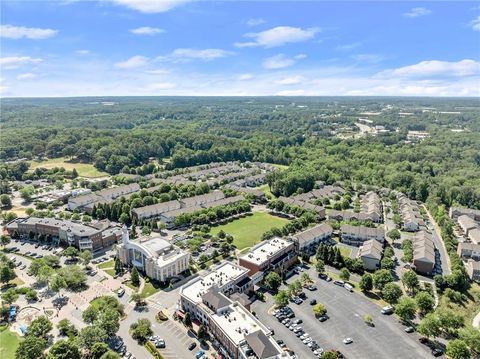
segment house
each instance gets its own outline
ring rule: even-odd
[[[478,261],[468,261],[466,264],[466,270],[471,280],[475,281],[480,283],[480,262]]]
[[[476,221],[480,221],[480,210],[466,208],[452,207],[449,210],[449,216],[454,220],[456,220],[459,216],[464,215],[466,215],[470,217]]]
[[[343,211],[339,210],[333,210],[333,209],[328,211],[328,218],[331,219],[339,221],[352,221],[356,220],[361,221],[367,221],[378,222],[380,217],[376,216],[372,216],[372,214],[364,213],[357,213],[352,211],[346,210]]]
[[[278,200],[286,204],[297,206],[303,208],[303,209],[312,211],[316,213],[320,219],[326,218],[325,217],[325,208],[310,203],[305,201],[281,196]]]
[[[134,217],[138,220],[153,218],[156,218],[162,215],[163,213],[179,209],[182,207],[181,203],[177,200],[170,201],[164,202],[142,207],[134,208],[131,211]]]
[[[382,244],[385,240],[385,234],[383,228],[373,228],[361,226],[342,225],[340,229],[341,233],[341,238],[342,242],[347,244],[359,246],[363,244],[366,241],[373,239],[378,241]]]
[[[383,222],[383,205],[380,196],[376,192],[370,191],[365,194],[362,198],[360,206],[360,213],[364,213],[368,215],[370,219],[374,222],[379,223]]]
[[[417,203],[411,200],[404,194],[400,192],[396,192],[397,196],[398,203],[402,218],[402,226],[403,230],[411,232],[416,232],[426,225],[424,222]]]
[[[471,242],[476,244],[480,244],[480,228],[474,228],[469,231],[468,237]]]
[[[134,241],[130,241],[127,228],[123,226],[122,233],[122,243],[117,246],[117,253],[120,260],[123,264],[129,266],[133,265],[143,272],[149,277],[161,282],[165,282],[170,278],[175,277],[187,270],[189,265],[190,253],[182,250],[159,237],[147,238],[145,240],[139,239]]]
[[[239,265],[249,270],[250,277],[258,272],[276,271],[275,272],[282,274],[293,264],[297,261],[297,254],[294,242],[280,238],[276,237],[262,242],[251,248],[249,252],[239,257]]]
[[[73,210],[77,209],[81,210],[88,205],[92,208],[94,204],[100,201],[107,202],[111,202],[120,197],[136,192],[140,191],[140,187],[138,183],[133,183],[131,184],[118,186],[101,190],[94,193],[76,197],[69,198],[68,202],[68,206],[69,210]]]
[[[457,254],[464,260],[472,259],[476,261],[480,261],[480,244],[478,244],[462,242],[458,244],[457,250]]]
[[[359,249],[357,257],[361,259],[363,263],[366,270],[370,270],[372,271],[376,270],[380,268],[380,263],[382,258],[383,250],[383,245],[381,242],[372,239],[364,242],[362,246]]]
[[[201,206],[211,202],[217,201],[221,199],[225,198],[225,194],[221,191],[215,191],[201,195],[186,198],[180,199],[180,201],[183,207],[187,208],[185,207]]]
[[[319,244],[319,243],[329,241],[331,237],[333,232],[333,228],[328,224],[322,223],[297,234],[291,237],[295,244],[298,252],[303,252],[310,253],[316,250]]]
[[[417,272],[428,275],[431,274],[435,265],[435,248],[433,240],[431,234],[423,230],[412,237],[413,251],[413,264]]]
[[[480,228],[480,224],[474,220],[474,219],[467,215],[460,215],[457,219],[457,221],[460,227],[466,236],[468,236],[470,231],[476,228]]]

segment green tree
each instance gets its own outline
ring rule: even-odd
[[[435,303],[435,299],[427,292],[422,291],[416,295],[415,300],[418,308],[421,315],[424,315],[430,312],[434,309]]]
[[[130,331],[132,338],[137,340],[140,344],[144,344],[152,333],[151,327],[151,323],[148,319],[144,318],[141,318],[130,326]]]
[[[54,274],[51,279],[50,284],[50,289],[56,293],[60,293],[63,288],[64,290],[67,286],[67,284],[65,280],[62,276],[58,274]]]
[[[121,359],[119,355],[111,350],[109,350],[100,357],[100,359]]]
[[[32,322],[28,328],[28,335],[45,339],[47,339],[47,336],[49,333],[53,328],[53,326],[46,316],[42,315],[43,316],[40,316],[34,320]]]
[[[73,260],[74,258],[78,257],[79,253],[78,249],[72,246],[68,246],[63,252],[63,255],[69,257]]]
[[[137,291],[131,295],[132,302],[133,301],[134,301],[136,306],[138,306],[144,302],[144,296],[140,293]]]
[[[289,295],[287,291],[285,290],[281,290],[274,296],[275,304],[278,307],[284,307],[288,305],[289,299]]]
[[[61,268],[56,272],[63,277],[66,283],[67,289],[75,291],[81,289],[85,287],[87,278],[84,270],[80,266],[76,265],[68,265]]]
[[[28,202],[29,200],[30,202],[31,198],[35,192],[34,186],[28,185],[26,186],[25,186],[20,190],[20,194],[21,198]]]
[[[314,315],[318,317],[321,316],[325,315],[327,312],[327,310],[324,304],[319,303],[315,305],[314,304],[313,309],[312,307]]]
[[[458,333],[460,339],[464,341],[473,353],[480,354],[480,330],[472,327],[473,326],[466,326],[468,327],[461,328]]]
[[[350,273],[348,269],[344,267],[340,271],[340,278],[345,281],[348,281],[350,278]]]
[[[412,321],[415,317],[416,313],[416,304],[414,300],[408,297],[402,297],[398,302],[398,303],[395,308],[395,312],[400,318],[403,322],[408,322]]]
[[[184,323],[187,327],[191,327],[192,323],[191,318],[191,316],[189,312],[188,311],[185,315],[184,319]]]
[[[131,282],[133,286],[138,287],[140,286],[140,277],[137,269],[134,265],[133,268],[131,272]]]
[[[2,301],[10,305],[15,302],[18,298],[19,296],[14,288],[10,288],[6,290],[1,296]]]
[[[275,292],[277,291],[280,286],[282,282],[282,278],[275,272],[272,271],[267,274],[264,281],[265,281],[265,285],[271,290]]]
[[[366,274],[363,274],[359,283],[359,285],[362,291],[367,292],[372,290],[373,288],[373,282],[372,275],[368,273],[364,273]]]
[[[300,280],[303,286],[304,285],[312,282],[312,280],[308,273],[305,272],[301,274]]]
[[[96,342],[91,349],[91,355],[92,359],[100,359],[105,353],[109,351],[109,347],[106,343],[100,342]]]
[[[95,325],[91,325],[81,329],[80,333],[77,340],[80,347],[88,351],[92,348],[95,343],[100,342],[104,342],[108,337],[105,330]]]
[[[443,307],[439,307],[435,312],[439,320],[442,331],[448,334],[455,333],[457,329],[458,329],[464,325],[464,319],[462,315],[452,310]]]
[[[326,351],[328,352],[324,352],[321,357],[323,359],[338,359],[339,357],[338,353],[335,351]]]
[[[78,347],[74,341],[60,340],[53,344],[49,351],[47,355],[47,359],[80,359],[80,352]]]
[[[119,258],[117,256],[114,261],[114,265],[115,273],[118,274],[122,272],[123,270],[123,266]]]
[[[9,244],[11,242],[11,238],[9,236],[5,235],[1,235],[0,238],[0,243],[5,250],[5,246]]]
[[[469,349],[467,345],[463,340],[459,339],[454,339],[450,341],[449,341],[447,345],[446,355],[450,358],[453,359],[467,359],[471,358],[471,355]]]
[[[15,359],[36,359],[43,358],[43,353],[46,347],[47,343],[45,339],[29,335],[27,335],[25,339],[21,341],[15,353]]]
[[[10,198],[7,194],[4,194],[0,195],[0,203],[2,206],[3,207],[10,208],[12,206],[12,202]]]
[[[15,272],[9,265],[5,264],[1,264],[0,267],[0,281],[2,284],[6,284],[10,281],[16,278],[16,274]]]
[[[318,261],[317,259],[316,267],[316,271],[320,274],[325,273],[325,262],[323,260],[319,259]]]
[[[393,282],[393,278],[389,270],[384,269],[380,269],[380,270],[375,271],[373,275],[373,284],[376,289],[382,290],[384,286],[388,283]]]
[[[73,337],[77,336],[78,332],[78,331],[72,323],[67,319],[63,319],[58,322],[57,327],[59,331],[60,335],[64,336]]]
[[[413,292],[417,289],[419,288],[419,282],[418,275],[412,270],[407,270],[403,275],[401,279],[402,282],[408,291]]]
[[[392,282],[390,282],[385,285],[382,290],[382,296],[387,303],[392,304],[396,304],[401,296],[402,296],[402,289],[396,284]]]
[[[434,313],[427,313],[423,319],[422,319],[417,327],[417,332],[422,335],[428,338],[435,337],[437,337],[441,332],[440,326],[440,322],[437,317]]]
[[[87,250],[85,250],[81,252],[79,256],[85,266],[88,266],[93,257],[91,251]]]
[[[388,232],[387,231],[387,236],[393,240],[393,241],[398,240],[401,238],[401,234],[399,230],[397,229],[393,229]]]

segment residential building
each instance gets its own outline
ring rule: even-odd
[[[471,230],[480,228],[480,224],[474,220],[474,219],[467,215],[460,215],[457,219],[458,224],[466,236],[468,236]]]
[[[458,244],[457,250],[457,254],[464,260],[472,259],[476,261],[480,261],[480,244],[469,243],[465,242],[462,242]]]
[[[466,269],[468,276],[469,274],[470,279],[476,282],[480,283],[480,262],[478,261],[468,261],[466,264]]]
[[[363,244],[366,241],[373,239],[378,241],[382,244],[385,240],[385,236],[383,228],[375,228],[360,226],[342,225],[340,229],[341,233],[341,238],[342,242],[347,244],[359,246]]]
[[[297,234],[291,237],[295,244],[298,252],[302,252],[311,253],[315,251],[318,246],[320,242],[328,242],[331,238],[333,232],[333,228],[328,224],[322,223]]]
[[[75,246],[81,250],[87,250],[95,251],[109,247],[120,239],[119,227],[109,225],[102,229],[96,228],[94,224],[86,224],[74,221],[48,218],[24,217],[16,219],[5,226],[8,233],[13,237],[26,237],[35,236],[37,239],[42,236],[49,238],[53,241],[59,243],[64,243],[70,245]]]
[[[76,197],[70,197],[68,201],[68,206],[69,210],[73,210],[77,209],[81,210],[89,204],[91,209],[95,203],[100,201],[107,202],[111,202],[120,197],[136,192],[140,191],[140,187],[137,182],[131,184],[125,185],[109,188],[104,189],[91,194],[83,195]]]
[[[182,205],[182,207],[185,207],[202,206],[211,202],[217,201],[221,199],[225,198],[225,194],[221,191],[217,190],[206,194],[180,199],[180,201]]]
[[[420,273],[430,275],[432,272],[435,265],[435,248],[432,236],[428,231],[422,230],[415,234],[412,238],[413,250],[414,250],[413,257],[413,264],[416,271]]]
[[[239,265],[249,270],[250,277],[258,272],[274,271],[281,274],[293,264],[297,261],[297,252],[293,241],[283,239],[281,238],[276,237],[263,241],[251,248],[249,252],[239,257]]]
[[[131,211],[134,217],[138,220],[161,217],[160,216],[164,213],[175,210],[180,209],[182,205],[178,200],[174,200],[170,201],[164,202],[142,207],[134,208]]]
[[[383,205],[380,196],[375,192],[371,191],[368,192],[362,197],[360,207],[360,213],[364,213],[368,215],[370,219],[374,222],[379,223],[383,222]]]
[[[462,215],[466,215],[477,221],[480,221],[480,210],[466,208],[452,207],[449,210],[449,215],[451,219],[457,220],[458,217]]]
[[[131,241],[129,238],[127,227],[123,227],[122,234],[122,243],[117,246],[117,251],[119,258],[124,265],[133,265],[143,272],[149,277],[161,282],[165,282],[170,278],[178,276],[181,273],[188,269],[190,256],[189,252],[184,251],[173,245],[160,237],[156,237]]]
[[[383,245],[381,242],[372,239],[364,242],[362,246],[360,247],[357,255],[362,261],[366,270],[370,270],[372,271],[376,270],[380,268],[380,263],[382,258],[383,250]]]
[[[474,228],[469,231],[468,238],[471,242],[476,244],[480,244],[480,228]]]
[[[285,197],[282,196],[278,198],[278,200],[286,204],[293,205],[303,208],[303,209],[312,211],[316,213],[320,219],[326,218],[325,217],[325,208],[310,203],[302,200],[298,200],[293,198]]]
[[[351,221],[356,220],[361,221],[365,221],[380,222],[381,220],[379,217],[374,214],[364,213],[357,213],[352,211],[346,210],[343,211],[339,210],[333,210],[333,209],[328,211],[328,218],[331,219],[339,221]]]
[[[411,200],[404,194],[400,192],[397,192],[397,197],[398,203],[402,218],[402,226],[403,230],[413,232],[419,231],[425,225],[417,203],[415,201]]]

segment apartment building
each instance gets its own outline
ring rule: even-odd
[[[342,225],[340,229],[341,233],[341,238],[342,242],[347,244],[359,246],[365,242],[372,239],[377,241],[383,244],[385,240],[385,234],[383,228],[375,228],[360,226]]]
[[[118,198],[140,191],[140,187],[137,182],[131,184],[118,186],[116,187],[108,188],[95,192],[91,194],[83,195],[76,197],[70,197],[68,201],[68,208],[72,211],[76,209],[82,210],[88,205],[90,210],[96,202],[111,202]]]
[[[297,234],[291,237],[291,239],[295,244],[297,251],[300,252],[311,253],[315,251],[318,246],[321,242],[329,242],[331,238],[333,232],[333,228],[328,224],[322,223]]]
[[[432,236],[428,231],[422,230],[415,234],[412,238],[413,250],[414,250],[413,257],[413,263],[416,271],[423,274],[431,274],[435,265],[435,248]]]
[[[457,249],[457,253],[463,260],[467,260],[471,259],[475,261],[480,261],[480,244],[476,244],[472,243],[462,242],[463,243],[459,243]]]
[[[366,270],[374,271],[380,268],[381,261],[383,252],[383,245],[381,242],[372,239],[364,242],[362,246],[359,249],[357,257],[361,259],[363,263]]]

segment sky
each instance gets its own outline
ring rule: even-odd
[[[268,96],[480,96],[480,7],[478,2],[440,1],[350,1],[206,1],[184,0],[105,0],[19,1],[1,0],[0,5],[0,95],[4,97],[20,97],[185,95],[206,96]]]

